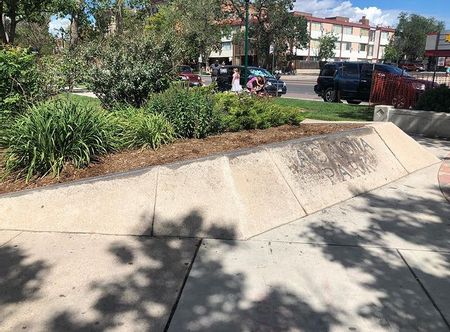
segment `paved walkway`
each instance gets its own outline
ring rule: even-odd
[[[0,331],[164,331],[350,331],[450,331],[450,204],[442,197],[437,176],[441,165],[434,165],[388,185],[245,241],[223,241],[208,239],[184,239],[35,232],[0,231]],[[450,146],[448,142],[418,139],[441,157]]]

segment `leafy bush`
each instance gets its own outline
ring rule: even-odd
[[[127,148],[145,148],[150,147],[157,150],[161,145],[173,142],[175,138],[175,132],[173,127],[165,117],[160,114],[148,113],[141,109],[136,109],[132,107],[127,107],[116,110],[115,115],[118,117],[121,129],[120,139],[121,141],[121,146]]]
[[[440,87],[426,91],[420,98],[415,108],[421,110],[429,111],[450,113],[450,90],[446,85],[441,85]]]
[[[100,99],[105,107],[109,108],[117,104],[128,104],[137,107],[142,106],[146,101],[150,93],[160,92],[168,88],[173,75],[170,54],[165,54],[165,49],[145,38],[130,38],[126,36],[123,38],[114,38],[101,48],[96,56],[97,64],[91,71],[89,75],[89,84],[91,89]]]
[[[219,112],[215,112],[214,103],[214,96],[210,88],[200,88],[188,89],[174,86],[163,93],[151,95],[149,101],[145,107],[150,113],[161,113],[168,119],[173,126],[178,137],[191,138],[202,138],[214,133],[219,132],[221,128],[221,120]]]
[[[113,150],[117,147],[116,122],[111,114],[97,109],[70,102],[56,101],[38,105],[25,114],[17,118],[9,130],[5,131],[3,143],[6,147],[5,159],[6,171],[17,172],[19,176],[26,176],[27,182],[33,175],[45,175],[49,173],[58,175],[65,164],[70,163],[77,167],[84,167],[101,155]]]
[[[285,124],[298,125],[303,119],[302,115],[296,109],[292,108],[284,107],[274,104],[271,99],[252,96],[225,93],[216,95],[215,107],[216,111],[222,113],[222,125],[226,130],[235,131],[253,129],[262,129],[279,126]]]
[[[17,48],[6,48],[0,50],[0,113],[14,115],[23,111],[34,102],[44,99],[45,96],[40,88],[41,84],[41,80],[37,69],[35,56],[25,49]]]
[[[65,50],[60,54],[41,57],[38,62],[38,68],[41,75],[42,84],[42,88],[47,95],[55,95],[64,89],[74,90],[75,85],[85,83],[87,80],[87,73],[89,69],[86,52],[88,51],[80,47],[73,50]]]

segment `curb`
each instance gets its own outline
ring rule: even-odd
[[[447,200],[450,204],[450,154],[449,154],[446,159],[444,159],[438,175],[439,185],[443,195]]]

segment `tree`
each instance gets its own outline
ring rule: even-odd
[[[32,22],[24,21],[19,23],[17,27],[16,32],[15,44],[16,44],[24,48],[30,47],[38,51],[40,55],[47,54],[52,54],[55,46],[55,40],[53,36],[49,33],[49,26],[50,18],[48,15],[39,22]]]
[[[42,19],[42,14],[46,13],[50,10],[53,0],[0,0],[0,38],[3,44],[14,44],[16,33],[17,25],[21,22],[25,21],[30,22],[35,22]]]
[[[401,58],[401,54],[398,48],[397,47],[394,39],[391,39],[385,49],[384,55],[383,57],[385,61],[389,61],[398,64]]]
[[[391,47],[395,49],[399,56],[399,58],[405,58],[411,61],[423,58],[425,51],[426,38],[427,34],[444,30],[445,26],[444,22],[434,19],[415,14],[409,14],[402,12],[399,16],[399,21]]]
[[[335,55],[336,42],[338,42],[338,38],[333,34],[332,33],[328,33],[323,36],[319,38],[319,50],[318,57],[320,61],[326,61],[326,60],[334,57]]]
[[[161,41],[164,38],[176,44],[178,49],[182,52],[176,52],[182,57],[177,60],[190,62],[196,59],[201,55],[203,59],[207,59],[212,51],[218,51],[221,47],[221,37],[229,31],[229,27],[223,23],[224,17],[220,0],[174,0],[166,6],[161,7],[158,13],[150,17],[147,21],[146,29],[158,36]]]
[[[54,12],[59,14],[61,17],[69,16],[70,22],[70,37],[69,41],[70,45],[70,48],[74,48],[78,44],[80,39],[83,34],[83,29],[89,26],[89,15],[88,8],[85,0],[54,0],[53,8]]]
[[[291,11],[293,8],[293,0],[255,0],[251,5],[251,22],[249,32],[249,36],[252,46],[256,53],[260,65],[269,67],[270,61],[270,49],[273,48],[279,57],[281,55],[286,55],[287,51],[292,55],[295,48],[301,48],[306,47],[309,40],[307,29],[307,22],[305,18],[301,16],[295,16]],[[224,5],[232,8],[232,12],[243,21],[245,13],[243,11],[245,0],[223,0]]]

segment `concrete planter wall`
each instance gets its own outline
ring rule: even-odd
[[[246,239],[394,181],[412,172],[439,162],[437,158],[391,123],[374,123],[362,128],[339,133],[284,142],[187,161],[118,174],[0,196],[0,224],[3,229],[16,230],[114,234],[119,235],[143,235],[226,238]]]
[[[450,139],[450,113],[443,113],[424,111],[409,110],[395,109],[394,107],[381,105],[375,107],[374,116],[374,121],[383,122],[392,122],[404,131],[410,134],[415,134],[430,137],[437,137]]]

